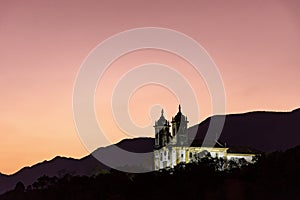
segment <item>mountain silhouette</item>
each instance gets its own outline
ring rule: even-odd
[[[62,157],[58,156],[49,161],[44,161],[40,163],[34,165],[30,167],[25,167],[20,170],[15,174],[9,175],[0,174],[0,194],[15,187],[16,183],[20,181],[24,183],[25,186],[32,184],[38,178],[44,175],[46,175],[50,177],[54,176],[61,177],[67,174],[78,175],[85,175],[89,176],[94,174],[104,169],[108,169],[110,168],[101,163],[95,158],[91,155],[78,159]],[[125,139],[115,145],[121,148],[128,151],[139,153],[148,152],[152,152],[153,149],[154,139],[150,138],[137,138],[133,139]],[[106,147],[102,147],[97,149],[94,153],[101,152],[107,152],[112,147],[110,146]]]
[[[222,133],[219,140],[226,144],[230,147],[229,151],[250,152],[254,149],[265,152],[280,151],[286,150],[294,147],[300,144],[300,108],[291,112],[253,112],[241,114],[233,114],[227,115]],[[25,186],[30,185],[40,177],[44,175],[61,177],[66,174],[79,175],[85,175],[89,176],[110,168],[101,163],[91,155],[79,159],[67,158],[58,156],[49,161],[45,161],[29,167],[25,167],[16,173],[11,175],[5,175],[0,173],[0,194],[14,188],[17,182],[22,181]],[[135,138],[133,139],[125,139],[115,145],[130,152],[142,153],[151,152],[153,151],[154,138]],[[197,125],[193,126],[188,129],[189,137],[203,140],[209,125],[211,118],[208,118]],[[98,155],[106,155],[111,150],[112,146],[98,148],[93,154]],[[216,118],[221,116],[212,116]]]
[[[223,129],[221,134],[219,140],[231,146],[241,146],[250,147],[265,152],[282,151],[296,146],[300,144],[300,108],[291,112],[252,112],[241,114],[235,114],[227,115]],[[189,128],[189,138],[203,139],[206,135],[211,118],[209,118],[199,124]],[[213,118],[220,118],[220,116],[213,116]]]

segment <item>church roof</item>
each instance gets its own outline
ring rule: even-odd
[[[249,154],[257,154],[262,153],[262,152],[258,150],[248,146],[230,146],[228,151],[226,152],[231,153]]]
[[[202,147],[200,146],[207,147],[223,148],[227,147],[226,146],[226,145],[219,141],[215,142],[217,141],[205,141],[207,142],[203,145],[203,142],[203,140],[197,139],[195,139],[190,146],[193,147]]]

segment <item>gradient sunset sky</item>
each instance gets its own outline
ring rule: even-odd
[[[73,120],[72,105],[72,92],[77,73],[83,61],[95,46],[110,36],[129,29],[141,27],[162,27],[177,30],[193,38],[205,48],[217,65],[223,80],[226,93],[226,113],[238,113],[256,110],[281,111],[289,111],[300,107],[300,1],[294,0],[210,1],[176,1],[172,0],[158,1],[131,0],[119,1],[110,0],[104,1],[69,1],[63,0],[47,1],[29,0],[25,1],[9,0],[1,0],[0,5],[0,89],[1,93],[0,108],[0,173],[11,174],[25,166],[29,166],[41,161],[50,159],[58,155],[79,158],[89,154],[79,139]],[[170,53],[153,50],[132,52],[113,63],[102,83],[107,86],[105,92],[97,90],[96,99],[100,98],[99,93],[108,95],[119,77],[134,66],[150,62],[164,63],[174,67],[186,74],[190,81],[196,84],[197,80],[188,69],[188,63]],[[157,103],[164,105],[168,119],[177,112],[177,102],[175,97],[163,88],[149,85],[144,87],[133,96],[130,104],[132,119],[141,125],[151,122],[147,114],[149,105]],[[116,142],[125,137],[114,125],[110,112],[103,103],[98,106],[99,115],[106,116],[105,126],[111,141]],[[196,88],[201,91],[199,95],[202,109],[199,122],[210,115],[210,98],[202,81]],[[160,93],[159,99],[155,98],[156,93]],[[152,132],[143,135],[151,136]],[[160,113],[154,113],[159,117]]]

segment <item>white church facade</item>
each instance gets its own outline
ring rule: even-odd
[[[211,157],[218,158],[222,158],[226,161],[233,160],[237,160],[242,158],[251,163],[256,154],[244,153],[236,153],[228,152],[229,148],[217,141],[215,141],[216,145],[212,146],[203,147],[201,144],[189,143],[189,139],[188,135],[187,126],[188,122],[187,117],[182,114],[181,110],[181,106],[179,104],[179,110],[177,114],[173,117],[171,123],[165,119],[164,114],[162,109],[160,118],[156,121],[154,126],[155,132],[154,159],[154,169],[157,170],[173,168],[180,163],[187,163],[194,162],[208,153],[210,153]]]

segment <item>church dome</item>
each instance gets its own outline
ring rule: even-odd
[[[173,119],[174,122],[181,122],[182,117],[184,120],[186,117],[182,114],[181,110],[181,106],[179,104],[179,110],[175,117]]]
[[[157,122],[158,127],[159,126],[161,126],[165,125],[167,120],[166,120],[164,116],[164,112],[162,108],[161,115],[161,116]]]

